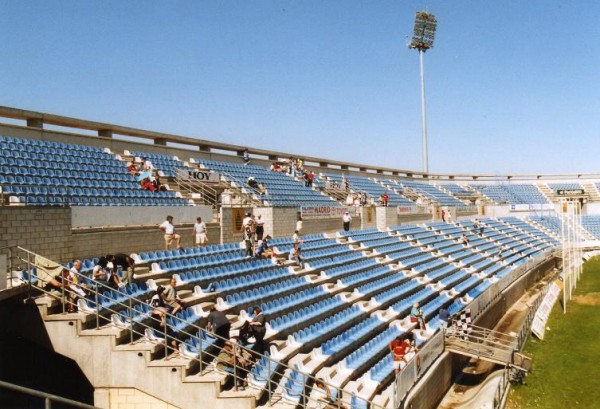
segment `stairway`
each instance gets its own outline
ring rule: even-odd
[[[218,409],[232,408],[247,409],[254,408],[261,391],[253,389],[242,391],[220,391],[226,376],[206,368],[199,372],[197,362],[177,356],[162,358],[165,346],[141,339],[130,344],[127,330],[112,326],[94,327],[95,315],[78,313],[64,314],[56,313],[59,302],[47,296],[35,299],[49,337],[56,352],[73,359],[79,366],[95,389],[95,401],[111,392],[135,389],[156,402],[172,408],[199,408],[208,407]],[[116,406],[112,403],[106,407]]]

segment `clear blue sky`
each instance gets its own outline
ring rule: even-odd
[[[599,172],[600,137],[600,2],[590,0],[570,1],[548,0],[514,1],[448,0],[426,1],[319,1],[305,0],[283,1],[148,1],[2,0],[0,18],[0,104],[199,138],[353,162],[417,170],[422,170],[418,52],[407,49],[416,10],[427,9],[439,18],[435,47],[425,54],[428,112],[430,172],[439,173],[510,173]]]

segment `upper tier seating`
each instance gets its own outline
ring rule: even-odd
[[[583,186],[580,183],[576,182],[563,182],[559,183],[548,183],[548,187],[554,191],[556,194],[558,190],[583,190]]]
[[[470,186],[489,198],[498,204],[509,204],[513,205],[522,204],[546,204],[550,203],[547,199],[535,185],[531,184],[512,184],[494,185],[472,184]]]
[[[477,194],[476,193],[461,186],[455,183],[444,183],[439,186],[442,188],[449,191],[451,194],[457,197],[470,198],[476,198]]]
[[[464,203],[452,196],[442,191],[436,187],[427,183],[402,180],[398,181],[390,180],[390,182],[400,185],[404,189],[410,189],[432,201],[436,202],[444,206],[454,206],[458,207],[465,206],[465,203]]]
[[[348,184],[348,190],[356,193],[360,193],[364,192],[372,203],[378,204],[382,194],[387,193],[388,195],[388,206],[415,206],[414,202],[406,198],[394,190],[382,185],[375,180],[366,177],[350,175],[347,177],[339,174],[325,173],[321,175],[331,181],[335,182],[338,186],[342,186],[344,181]]]
[[[153,165],[156,170],[162,173],[165,177],[176,178],[176,170],[180,168],[187,168],[183,162],[169,155],[162,154],[148,153],[137,151],[126,151],[125,154],[130,153],[128,154],[132,155],[137,158],[147,158]]]
[[[188,201],[180,197],[178,193],[169,191],[159,192],[151,192],[141,188],[138,182],[128,173],[125,165],[109,152],[100,148],[80,145],[0,136],[0,184],[4,197],[10,197],[10,203],[41,206],[56,205],[101,206],[119,206],[123,205],[146,206],[180,206],[189,205]]]
[[[269,170],[263,167],[255,165],[243,165],[225,162],[196,159],[195,161],[203,166],[220,174],[227,180],[244,191],[253,194],[257,199],[262,200],[268,205],[275,206],[340,206],[340,204],[331,198],[320,193],[308,187],[305,187],[303,183],[296,180],[292,177],[282,173]],[[267,192],[263,195],[256,189],[250,187],[247,182],[250,177],[254,178],[258,184],[263,184]]]

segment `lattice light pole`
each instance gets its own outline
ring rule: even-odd
[[[409,47],[411,49],[417,49],[419,52],[420,68],[421,90],[422,131],[423,157],[423,169],[424,173],[429,173],[428,160],[427,133],[426,114],[425,90],[424,71],[424,60],[423,58],[424,52],[433,47],[437,24],[437,19],[433,14],[423,11],[418,11],[416,14],[413,37]]]

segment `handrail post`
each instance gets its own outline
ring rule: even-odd
[[[61,276],[62,274],[61,281],[61,294],[62,310],[62,314],[65,314],[66,312],[66,297],[65,280],[64,273],[63,275],[61,270]]]
[[[200,330],[198,333],[199,337],[199,343],[200,349],[199,354],[199,358],[200,374],[203,370],[203,341],[202,332],[200,332],[205,330],[201,329]]]
[[[132,297],[129,297],[128,302],[129,300],[129,304],[130,322],[130,344],[133,344],[133,328],[134,324],[133,315],[134,312],[132,306]]]
[[[12,258],[12,247],[10,247],[9,246],[7,256],[8,254],[8,260],[7,264],[9,272],[9,277],[10,287],[12,288],[13,273]]]
[[[95,283],[94,288],[95,288],[95,292],[96,312],[96,329],[99,329],[99,312],[100,306],[98,290],[98,283]]]
[[[168,356],[168,337],[167,330],[168,326],[167,321],[167,317],[165,316],[164,334],[165,344],[164,353],[165,351],[164,357],[167,358]]]
[[[32,281],[32,271],[30,258],[30,254],[31,253],[27,252],[27,261],[28,281],[28,295],[27,300],[29,300],[31,299]]]
[[[48,397],[46,397],[45,400],[45,409],[51,409],[52,404],[51,403],[51,399]]]
[[[267,375],[266,379],[268,388],[268,405],[270,406],[272,405],[271,398],[272,400],[271,384],[271,380],[270,382],[271,376],[271,360],[269,357],[267,360]]]

